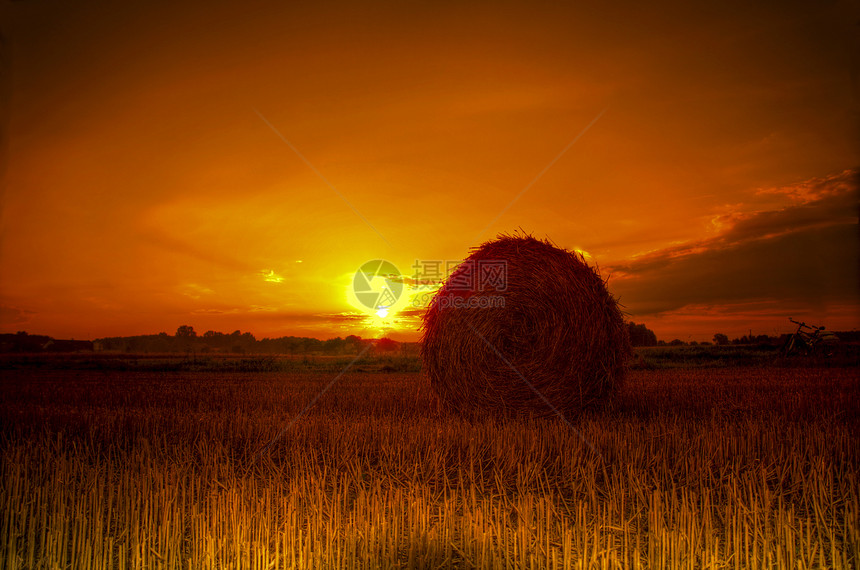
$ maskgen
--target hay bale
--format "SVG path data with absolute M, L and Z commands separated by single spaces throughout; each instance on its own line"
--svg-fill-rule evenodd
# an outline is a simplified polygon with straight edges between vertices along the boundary
M 538 416 L 554 415 L 553 407 L 569 417 L 598 401 L 605 399 L 620 385 L 631 350 L 621 311 L 598 273 L 586 263 L 582 256 L 529 236 L 501 235 L 497 239 L 478 246 L 448 279 L 434 297 L 423 317 L 422 358 L 430 383 L 442 401 L 461 411 L 480 409 L 493 412 L 527 413 Z M 506 269 L 506 279 L 501 291 L 488 266 L 499 266 L 502 261 Z

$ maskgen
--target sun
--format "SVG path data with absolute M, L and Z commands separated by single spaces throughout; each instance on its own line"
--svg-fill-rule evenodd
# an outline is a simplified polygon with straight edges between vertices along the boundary
M 391 294 L 392 288 L 384 276 L 375 276 L 369 280 L 369 290 L 378 293 L 379 297 L 372 306 L 368 306 L 366 297 L 360 300 L 356 293 L 354 283 L 354 272 L 343 276 L 346 301 L 361 317 L 357 322 L 361 328 L 375 336 L 385 336 L 402 330 L 400 311 L 408 306 L 410 296 L 405 291 L 396 298 Z

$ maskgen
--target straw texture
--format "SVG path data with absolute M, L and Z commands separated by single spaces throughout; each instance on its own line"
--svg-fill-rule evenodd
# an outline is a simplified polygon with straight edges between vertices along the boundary
M 582 256 L 526 235 L 504 235 L 475 248 L 435 295 L 423 317 L 422 359 L 431 384 L 442 401 L 459 411 L 482 410 L 503 413 L 526 413 L 537 416 L 554 415 L 554 408 L 569 417 L 610 396 L 621 384 L 631 349 L 622 313 L 597 271 L 588 265 Z M 499 272 L 503 265 L 506 275 L 500 287 Z

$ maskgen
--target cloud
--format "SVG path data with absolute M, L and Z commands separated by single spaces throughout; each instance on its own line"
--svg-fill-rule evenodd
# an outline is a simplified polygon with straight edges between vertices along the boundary
M 6 325 L 15 324 L 23 324 L 29 322 L 31 314 L 32 316 L 36 312 L 9 306 L 0 305 L 0 324 Z
M 835 176 L 816 179 L 789 187 L 785 194 L 791 198 L 792 204 L 781 209 L 733 215 L 724 219 L 722 233 L 710 238 L 681 244 L 639 256 L 609 268 L 612 290 L 632 314 L 639 315 L 659 314 L 695 305 L 704 306 L 770 300 L 819 309 L 835 304 L 858 302 L 858 261 L 859 263 L 857 198 L 856 172 L 845 172 Z
M 246 307 L 218 308 L 201 308 L 192 310 L 189 314 L 196 315 L 247 315 L 257 313 L 275 313 L 279 311 L 276 307 L 257 305 L 253 305 Z M 282 318 L 284 313 L 279 313 Z
M 358 312 L 342 312 L 340 313 L 335 313 L 313 314 L 305 316 L 309 320 L 314 320 L 324 322 L 361 322 L 367 318 L 367 314 Z
M 180 237 L 172 235 L 163 230 L 155 228 L 140 228 L 139 232 L 140 240 L 161 250 L 165 250 L 173 254 L 179 254 L 222 268 L 236 270 L 245 273 L 254 272 L 254 267 L 250 262 L 242 260 L 210 247 L 200 246 Z
M 264 269 L 257 273 L 263 277 L 264 281 L 276 283 L 280 283 L 284 281 L 284 277 L 275 273 L 273 269 Z
M 208 287 L 194 283 L 188 283 L 183 286 L 183 294 L 191 298 L 196 299 L 200 299 L 204 295 L 210 295 L 214 293 L 212 289 Z
M 412 318 L 419 318 L 426 312 L 426 307 L 420 306 L 422 307 L 414 307 L 406 308 L 401 310 L 396 313 L 400 316 Z
M 827 176 L 814 178 L 809 180 L 788 186 L 758 189 L 755 194 L 762 195 L 778 195 L 785 196 L 797 202 L 807 203 L 825 196 L 849 192 L 857 183 L 858 172 L 850 169 Z

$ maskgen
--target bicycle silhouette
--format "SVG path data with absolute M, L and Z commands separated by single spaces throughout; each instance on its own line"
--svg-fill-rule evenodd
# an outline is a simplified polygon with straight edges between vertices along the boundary
M 813 356 L 818 355 L 828 357 L 833 355 L 827 348 L 828 342 L 833 340 L 833 335 L 829 333 L 823 333 L 825 327 L 811 325 L 789 318 L 790 321 L 798 326 L 795 332 L 791 334 L 781 348 L 779 353 L 783 356 L 801 355 L 806 356 Z

